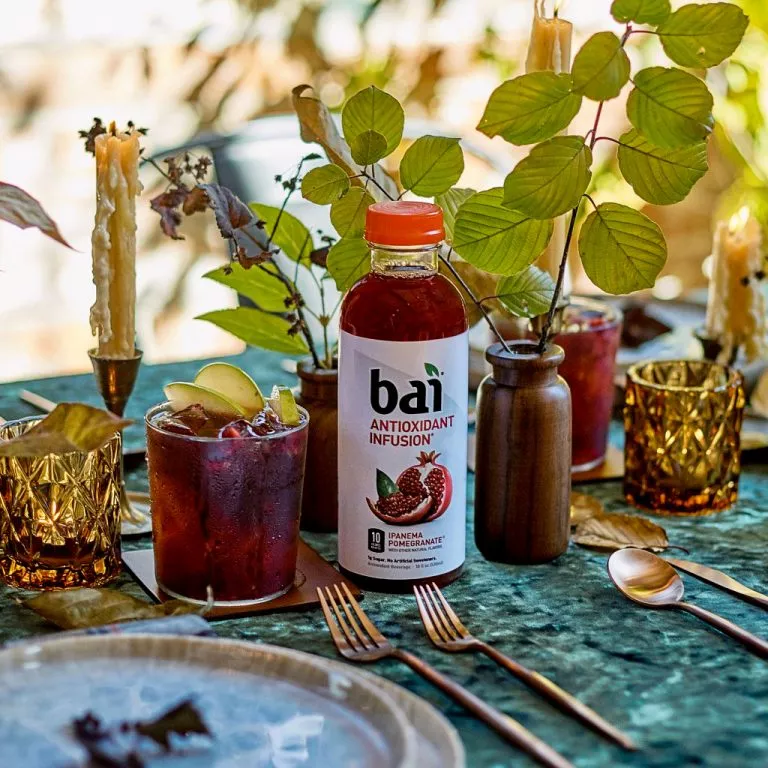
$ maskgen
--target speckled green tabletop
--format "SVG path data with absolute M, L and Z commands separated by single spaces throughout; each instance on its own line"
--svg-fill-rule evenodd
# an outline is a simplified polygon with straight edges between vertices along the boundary
M 425 639 L 412 598 L 368 594 L 364 607 L 389 638 L 423 655 L 430 662 L 528 727 L 581 767 L 650 766 L 677 768 L 684 766 L 768 766 L 768 665 L 693 617 L 678 612 L 648 611 L 625 600 L 613 587 L 605 571 L 606 556 L 573 546 L 553 564 L 529 567 L 505 566 L 484 561 L 474 546 L 470 518 L 466 573 L 445 592 L 468 627 L 513 657 L 553 679 L 633 736 L 642 750 L 632 755 L 613 747 L 548 705 L 482 656 L 440 654 Z M 713 517 L 662 521 L 672 542 L 687 548 L 692 559 L 724 570 L 748 585 L 768 592 L 768 466 L 748 466 L 742 478 L 740 501 L 735 508 Z M 403 666 L 385 660 L 374 670 L 424 697 L 450 717 L 464 739 L 470 768 L 530 765 L 529 761 Z M 281 645 L 326 656 L 336 655 L 319 611 L 314 610 L 216 622 L 215 627 L 220 636 Z M 0 414 L 7 419 L 34 413 L 17 400 L 17 392 L 26 387 L 57 401 L 78 400 L 99 404 L 93 378 L 82 376 L 0 385 Z M 199 362 L 143 368 L 127 414 L 138 422 L 126 432 L 129 445 L 143 441 L 142 415 L 160 396 L 163 383 L 192 377 Z M 690 600 L 731 619 L 756 633 L 768 637 L 768 613 L 686 576 L 686 590 Z M 56 631 L 15 601 L 19 593 L 0 586 L 0 642 Z M 235 360 L 267 387 L 279 382 L 293 384 L 293 377 L 281 368 L 279 356 L 252 351 Z M 604 501 L 609 511 L 626 511 L 618 482 L 582 486 Z M 335 559 L 335 536 L 307 535 L 307 540 L 329 559 Z M 142 590 L 124 573 L 116 587 L 142 597 Z M 128 478 L 129 487 L 145 489 L 146 472 L 136 470 Z M 148 536 L 127 543 L 132 548 L 149 546 Z M 470 477 L 469 508 L 471 513 L 473 488 Z

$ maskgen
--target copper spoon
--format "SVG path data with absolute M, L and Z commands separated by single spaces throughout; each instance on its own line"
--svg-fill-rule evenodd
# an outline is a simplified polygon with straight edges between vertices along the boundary
M 628 598 L 646 607 L 655 608 L 677 608 L 689 612 L 745 645 L 749 650 L 764 659 L 768 659 L 768 642 L 752 634 L 730 621 L 690 603 L 683 602 L 684 590 L 683 582 L 676 570 L 668 563 L 651 552 L 634 548 L 629 548 L 615 551 L 608 560 L 608 572 L 615 585 Z

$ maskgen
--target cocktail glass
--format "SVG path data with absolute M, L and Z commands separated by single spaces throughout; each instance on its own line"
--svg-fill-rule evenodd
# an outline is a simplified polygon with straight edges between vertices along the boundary
M 120 549 L 121 434 L 117 433 L 102 448 L 89 452 L 76 451 L 39 457 L 0 457 L 0 579 L 14 586 L 36 590 L 47 590 L 101 586 L 118 576 L 121 566 Z M 0 439 L 9 439 L 21 435 L 40 421 L 39 416 L 4 423 L 0 428 Z
M 155 571 L 158 584 L 168 595 L 196 603 L 205 603 L 211 594 L 216 604 L 247 605 L 268 601 L 288 592 L 294 583 L 299 537 L 299 524 L 309 417 L 304 409 L 298 409 L 303 417 L 301 425 L 266 435 L 231 438 L 205 437 L 176 433 L 162 428 L 162 420 L 172 414 L 167 403 L 152 408 L 146 416 L 148 472 L 152 510 Z
M 564 311 L 561 329 L 553 341 L 565 350 L 565 360 L 559 367 L 559 372 L 570 386 L 572 402 L 572 472 L 586 471 L 602 464 L 605 459 L 614 398 L 614 367 L 621 334 L 622 314 L 619 310 L 604 302 L 589 299 L 573 298 Z

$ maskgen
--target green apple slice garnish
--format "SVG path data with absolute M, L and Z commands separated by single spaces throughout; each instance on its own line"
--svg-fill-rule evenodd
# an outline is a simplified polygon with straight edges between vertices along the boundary
M 234 419 L 247 417 L 246 410 L 240 405 L 215 390 L 194 383 L 182 382 L 174 382 L 164 387 L 164 392 L 174 412 L 182 410 L 196 404 L 201 405 L 209 414 L 216 414 Z
M 199 371 L 195 378 L 194 383 L 220 394 L 228 400 L 238 405 L 244 410 L 247 417 L 251 419 L 264 408 L 265 404 L 264 398 L 258 387 L 248 374 L 241 369 L 228 363 L 216 362 L 205 366 Z
M 301 422 L 301 417 L 292 392 L 287 386 L 274 386 L 268 402 L 270 406 L 276 414 L 281 423 L 287 426 L 298 426 Z

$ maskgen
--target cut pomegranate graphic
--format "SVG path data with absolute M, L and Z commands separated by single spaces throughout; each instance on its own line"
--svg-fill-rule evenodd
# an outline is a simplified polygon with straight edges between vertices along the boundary
M 398 488 L 405 494 L 416 495 L 420 498 L 431 498 L 433 507 L 426 520 L 433 520 L 441 516 L 449 506 L 452 495 L 452 479 L 446 467 L 437 463 L 440 453 L 432 452 L 421 452 L 418 458 L 418 464 L 403 471 L 396 481 Z
M 436 462 L 440 455 L 433 451 L 420 453 L 417 464 L 404 470 L 394 483 L 382 470 L 377 470 L 377 489 L 380 497 L 376 503 L 368 498 L 366 500 L 371 511 L 381 520 L 393 525 L 408 525 L 435 520 L 443 514 L 450 504 L 452 493 L 452 480 L 447 468 Z

